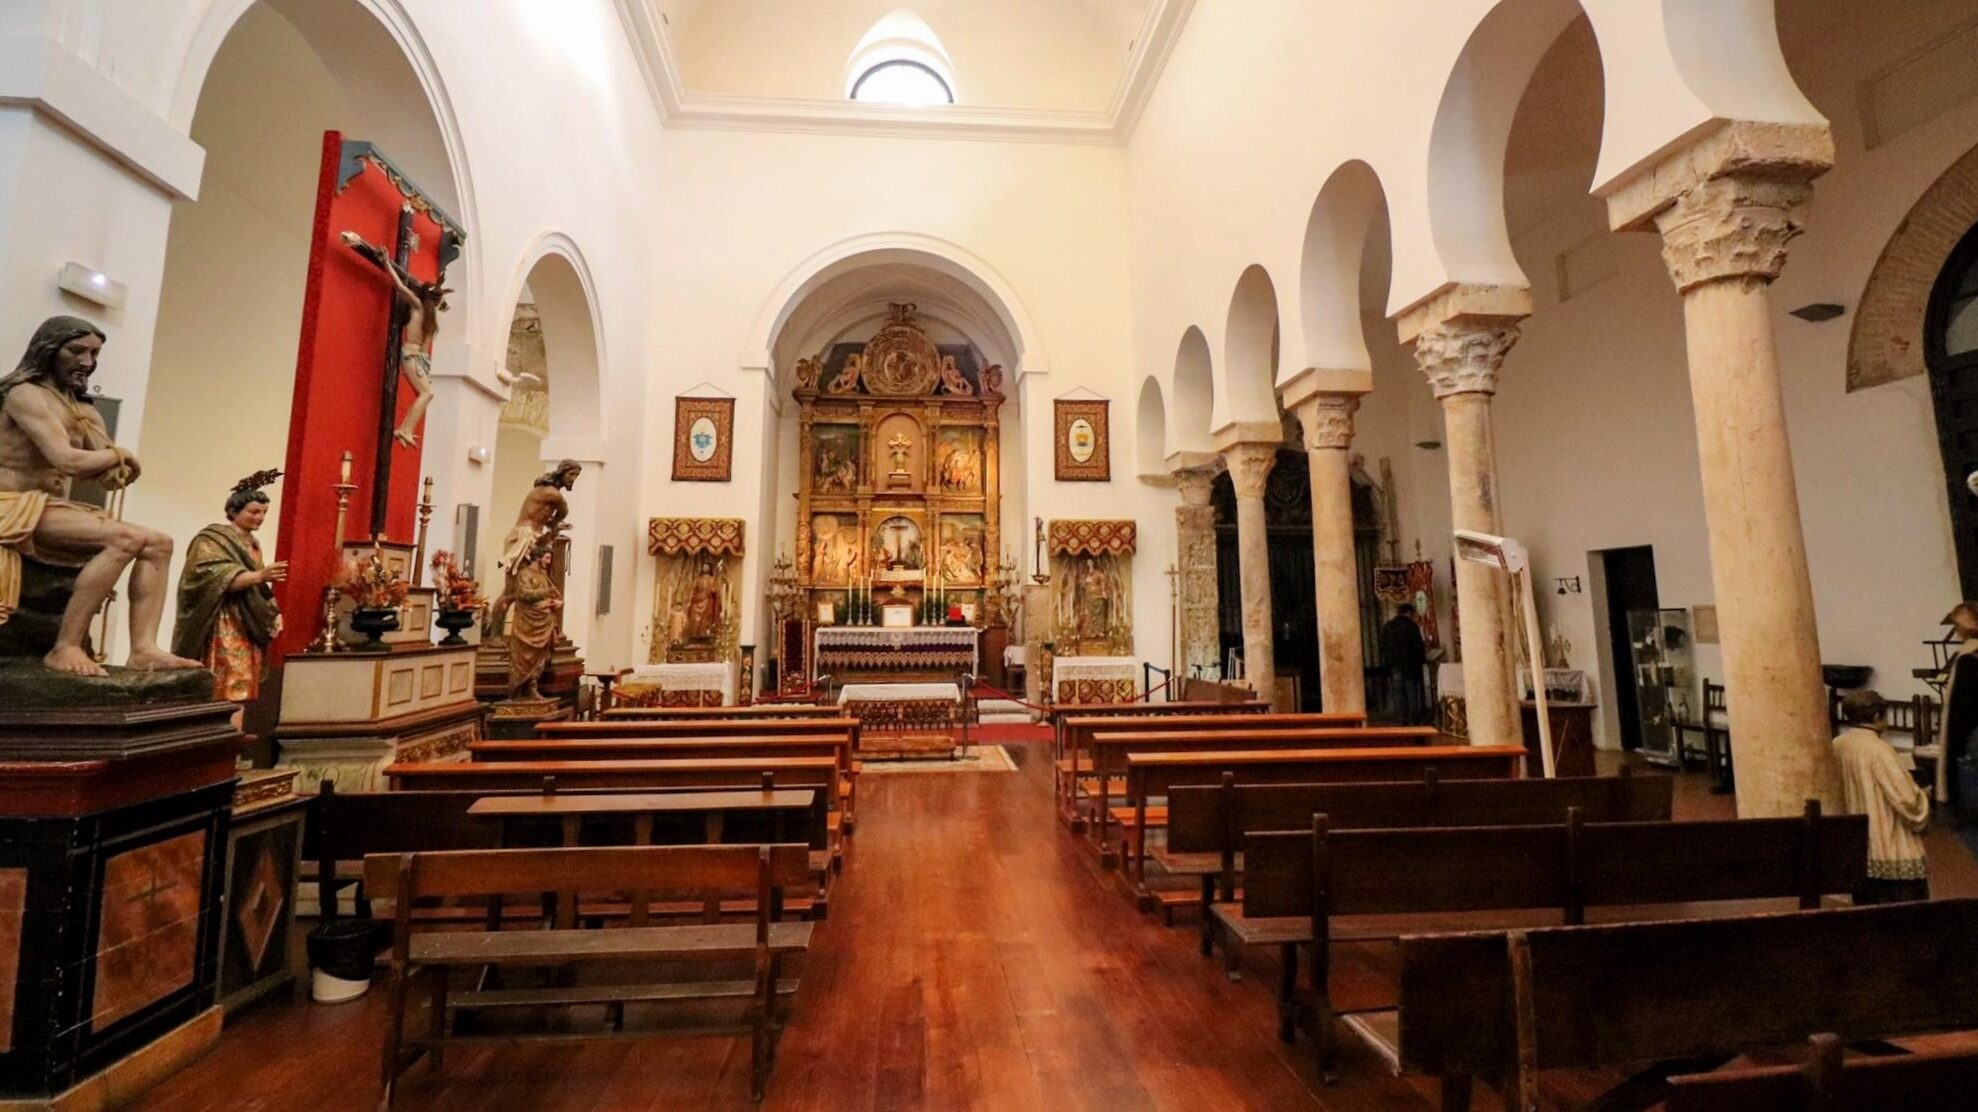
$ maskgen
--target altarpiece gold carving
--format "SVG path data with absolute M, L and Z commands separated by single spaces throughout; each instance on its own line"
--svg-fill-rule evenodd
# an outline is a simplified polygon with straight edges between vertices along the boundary
M 654 611 L 650 634 L 649 663 L 662 664 L 732 661 L 739 651 L 740 583 L 743 548 L 743 521 L 734 519 L 656 518 L 649 522 L 649 551 L 656 557 Z
M 1136 544 L 1137 524 L 1126 520 L 1060 520 L 1051 522 L 1048 541 L 1053 573 L 1053 621 L 1056 656 L 1133 656 L 1131 563 Z

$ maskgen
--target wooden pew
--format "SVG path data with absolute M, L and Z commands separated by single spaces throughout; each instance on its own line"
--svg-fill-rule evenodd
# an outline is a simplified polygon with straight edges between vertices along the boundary
M 613 706 L 601 712 L 606 720 L 629 719 L 651 721 L 669 720 L 718 721 L 736 720 L 743 721 L 767 718 L 830 717 L 833 709 L 812 704 L 788 703 L 784 704 L 753 704 L 748 706 L 706 707 Z
M 1978 1050 L 1956 1053 L 1939 1052 L 1845 1059 L 1839 1036 L 1825 1033 L 1812 1036 L 1808 1061 L 1804 1065 L 1742 1068 L 1671 1077 L 1667 1112 L 1969 1112 L 1978 1097 Z
M 593 721 L 549 722 L 538 725 L 536 732 L 538 739 L 572 739 L 595 740 L 611 738 L 688 738 L 780 736 L 851 731 L 856 738 L 857 721 L 849 717 L 819 714 L 794 718 L 772 717 L 707 721 L 695 719 L 648 720 L 616 717 Z
M 340 792 L 327 780 L 311 803 L 304 827 L 302 858 L 314 864 L 323 920 L 336 919 L 336 888 L 351 879 L 361 879 L 361 872 L 342 869 L 371 855 L 444 850 L 503 848 L 503 823 L 467 813 L 476 802 L 494 796 L 528 798 L 541 797 L 540 784 L 511 790 Z M 813 812 L 793 835 L 812 845 L 817 894 L 792 902 L 792 907 L 822 918 L 827 909 L 831 846 L 825 801 L 820 797 Z M 545 847 L 556 844 L 561 832 L 547 824 L 518 843 L 512 830 L 506 846 Z M 697 840 L 692 823 L 656 831 L 656 840 L 684 844 Z M 731 832 L 731 841 L 761 836 L 769 831 L 746 826 Z M 360 888 L 358 914 L 368 916 L 369 893 Z M 592 789 L 557 793 L 564 795 L 604 794 Z M 682 794 L 698 794 L 702 788 L 676 788 Z
M 675 788 L 734 788 L 758 786 L 766 773 L 778 788 L 814 788 L 824 791 L 831 816 L 831 848 L 834 867 L 840 867 L 843 859 L 842 830 L 843 799 L 836 757 L 757 756 L 748 758 L 554 761 L 542 760 L 413 763 L 399 762 L 385 767 L 384 774 L 396 790 L 490 791 L 540 789 L 548 781 L 558 790 L 590 788 L 629 791 Z
M 808 950 L 814 923 L 776 921 L 779 892 L 808 878 L 807 847 L 796 845 L 454 851 L 371 857 L 365 865 L 368 886 L 395 894 L 396 918 L 391 961 L 390 1012 L 382 1062 L 381 1104 L 390 1108 L 399 1075 L 423 1053 L 430 1051 L 435 1071 L 443 1068 L 442 1050 L 449 1043 L 514 1041 L 527 1036 L 508 1031 L 482 1036 L 449 1034 L 448 1012 L 500 1008 L 605 1005 L 612 1021 L 608 1030 L 591 1033 L 552 1029 L 536 1037 L 559 1039 L 649 1037 L 658 1034 L 748 1035 L 752 1038 L 751 1092 L 760 1101 L 795 982 L 782 976 L 782 962 Z M 754 889 L 753 922 L 599 930 L 414 931 L 413 911 L 422 900 L 467 897 L 494 898 L 572 888 L 586 890 L 684 891 Z M 454 969 L 512 965 L 567 968 L 596 963 L 658 962 L 702 964 L 752 960 L 753 976 L 747 980 L 500 988 L 451 994 L 448 979 Z M 646 1032 L 626 1032 L 622 1007 L 629 1002 L 691 1003 L 743 1001 L 741 1021 Z M 407 1008 L 414 979 L 424 980 L 430 999 L 429 1027 L 425 1035 L 407 1036 Z
M 1523 746 L 1417 745 L 1368 748 L 1326 748 L 1320 747 L 1189 752 L 1128 752 L 1125 804 L 1133 810 L 1136 841 L 1135 857 L 1144 865 L 1146 814 L 1149 798 L 1164 797 L 1177 786 L 1221 783 L 1224 772 L 1234 773 L 1236 783 L 1360 783 L 1422 779 L 1433 770 L 1446 780 L 1517 779 L 1523 774 Z
M 1110 805 L 1115 795 L 1124 796 L 1128 754 L 1300 749 L 1392 748 L 1433 745 L 1441 737 L 1433 727 L 1385 726 L 1373 727 L 1289 726 L 1267 725 L 1254 728 L 1214 728 L 1198 730 L 1120 731 L 1103 730 L 1090 734 L 1086 742 L 1091 780 L 1081 791 L 1090 799 L 1099 825 L 1098 838 L 1103 847 L 1110 822 L 1127 822 L 1127 808 L 1116 810 Z M 1146 814 L 1133 814 L 1131 818 L 1158 826 L 1166 824 L 1164 810 Z
M 1049 718 L 1053 728 L 1053 759 L 1062 762 L 1068 756 L 1066 745 L 1066 724 L 1069 719 L 1128 718 L 1147 718 L 1160 719 L 1176 715 L 1188 716 L 1210 714 L 1264 714 L 1270 710 L 1268 702 L 1261 700 L 1234 702 L 1218 700 L 1178 700 L 1169 702 L 1144 702 L 1101 704 L 1059 704 L 1050 709 Z
M 1238 864 L 1244 837 L 1253 832 L 1304 829 L 1314 814 L 1327 814 L 1331 830 L 1458 826 L 1542 825 L 1564 823 L 1569 809 L 1577 807 L 1586 822 L 1667 821 L 1672 817 L 1674 778 L 1660 775 L 1635 775 L 1626 767 L 1619 776 L 1551 779 L 1444 781 L 1432 774 L 1416 781 L 1390 783 L 1238 785 L 1232 773 L 1218 786 L 1176 786 L 1169 795 L 1167 853 L 1152 853 L 1172 874 L 1200 876 L 1199 902 L 1202 954 L 1212 953 L 1218 885 L 1222 904 L 1235 901 Z M 1293 920 L 1290 926 L 1300 932 L 1307 925 Z
M 639 737 L 588 739 L 534 739 L 472 742 L 467 748 L 472 761 L 676 759 L 696 760 L 766 756 L 831 756 L 837 761 L 841 778 L 840 794 L 843 802 L 842 826 L 849 834 L 856 822 L 858 764 L 853 758 L 853 739 L 850 732 L 734 737 L 715 736 L 696 738 L 651 738 Z
M 1330 831 L 1327 815 L 1314 816 L 1310 832 L 1266 832 L 1247 835 L 1245 886 L 1240 918 L 1224 904 L 1215 909 L 1219 923 L 1236 938 L 1246 922 L 1302 918 L 1312 950 L 1312 990 L 1318 1015 L 1315 1031 L 1323 1053 L 1333 1017 L 1327 989 L 1330 944 L 1341 932 L 1333 920 L 1340 916 L 1449 916 L 1471 913 L 1492 927 L 1579 923 L 1589 918 L 1628 919 L 1699 913 L 1696 904 L 1793 899 L 1803 908 L 1816 908 L 1823 895 L 1852 892 L 1866 876 L 1867 828 L 1865 816 L 1823 816 L 1813 801 L 1799 818 L 1671 822 L 1584 823 L 1573 810 L 1566 824 Z M 1395 1018 L 1391 1009 L 1345 1015 L 1346 1024 L 1378 1046 Z M 1401 932 L 1392 920 L 1361 925 L 1350 938 L 1390 938 Z M 1278 937 L 1288 967 L 1294 967 L 1297 939 Z M 1280 1036 L 1289 1037 L 1289 1009 L 1281 1015 Z
M 1849 1039 L 1882 1039 L 1978 1027 L 1978 900 L 1964 899 L 1701 920 L 1633 923 L 1402 938 L 1399 1025 L 1388 1047 L 1393 1069 L 1442 1078 L 1444 1110 L 1467 1109 L 1472 1079 L 1502 1080 L 1507 1108 L 1534 1108 L 1540 1071 L 1675 1061 L 1643 1071 L 1603 1098 L 1601 1107 L 1644 1107 L 1666 1095 L 1668 1075 L 1722 1063 L 1741 1051 L 1807 1039 L 1812 1033 L 1840 1031 Z
M 1268 702 L 1208 705 L 1212 709 L 1196 711 L 1169 710 L 1131 714 L 1113 713 L 1066 715 L 1058 719 L 1057 788 L 1065 817 L 1076 832 L 1083 830 L 1084 821 L 1077 809 L 1078 782 L 1093 775 L 1084 756 L 1093 732 L 1145 732 L 1277 727 L 1282 728 L 1348 728 L 1366 725 L 1363 714 L 1270 714 Z M 1200 706 L 1196 704 L 1170 703 L 1165 707 Z

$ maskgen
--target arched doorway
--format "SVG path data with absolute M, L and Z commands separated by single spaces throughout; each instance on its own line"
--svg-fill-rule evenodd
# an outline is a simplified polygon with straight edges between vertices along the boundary
M 1978 227 L 1972 228 L 1954 248 L 1933 288 L 1925 318 L 1924 349 L 1933 399 L 1963 598 L 1978 597 L 1978 490 L 1973 490 L 1972 479 L 1978 475 Z
M 323 135 L 329 129 L 376 142 L 418 186 L 451 212 L 460 212 L 459 193 L 441 127 L 419 75 L 390 32 L 360 0 L 257 0 L 232 24 L 205 74 L 189 130 L 207 155 L 199 200 L 175 208 L 168 236 L 153 356 L 140 428 L 119 433 L 134 440 L 150 474 L 173 476 L 171 483 L 140 483 L 130 489 L 128 516 L 184 538 L 215 519 L 227 492 L 238 479 L 259 469 L 281 466 L 286 450 Z M 460 343 L 468 307 L 459 293 L 439 336 L 441 344 Z M 277 483 L 264 535 L 270 544 L 278 532 L 284 489 Z
M 1299 687 L 1298 709 L 1315 711 L 1321 703 L 1317 635 L 1309 464 L 1305 451 L 1279 449 L 1265 492 L 1275 667 L 1280 675 L 1297 675 Z M 1218 626 L 1222 657 L 1226 661 L 1243 648 L 1242 605 L 1235 492 L 1226 470 L 1215 477 L 1211 495 L 1217 536 Z M 1286 422 L 1294 426 L 1291 442 L 1300 442 L 1294 421 Z

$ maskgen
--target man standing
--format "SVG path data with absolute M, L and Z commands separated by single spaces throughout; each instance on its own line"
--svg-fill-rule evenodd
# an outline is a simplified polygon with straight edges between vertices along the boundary
M 1380 659 L 1389 676 L 1389 713 L 1397 725 L 1416 725 L 1424 719 L 1426 646 L 1416 619 L 1413 604 L 1403 603 L 1398 608 L 1395 616 L 1383 625 L 1379 637 Z
M 1881 735 L 1884 728 L 1883 701 L 1877 692 L 1865 689 L 1848 692 L 1841 700 L 1841 716 L 1847 728 L 1833 739 L 1848 812 L 1869 816 L 1869 856 L 1865 888 L 1856 894 L 1856 903 L 1881 903 L 1928 900 L 1929 894 L 1925 853 L 1920 836 L 1929 818 L 1930 796 L 1916 784 L 1901 758 Z
M 54 646 L 42 659 L 48 669 L 84 676 L 108 675 L 83 646 L 89 622 L 112 592 L 126 567 L 131 567 L 129 667 L 140 669 L 197 668 L 200 663 L 165 651 L 157 643 L 173 541 L 163 533 L 112 519 L 99 509 L 69 500 L 74 479 L 91 479 L 112 490 L 129 485 L 142 473 L 135 456 L 113 444 L 87 390 L 106 337 L 97 327 L 76 317 L 56 316 L 39 326 L 17 368 L 0 380 L 0 622 L 6 621 L 19 602 L 23 559 L 80 571 L 60 622 Z

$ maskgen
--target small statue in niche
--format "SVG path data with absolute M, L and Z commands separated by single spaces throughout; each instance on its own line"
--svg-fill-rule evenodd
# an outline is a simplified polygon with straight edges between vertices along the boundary
M 940 371 L 940 379 L 945 393 L 955 396 L 973 396 L 974 388 L 959 369 L 953 356 L 944 355 L 941 360 Z
M 113 443 L 88 391 L 105 339 L 104 332 L 79 317 L 55 316 L 39 325 L 14 372 L 0 378 L 0 625 L 9 621 L 20 603 L 24 558 L 56 569 L 79 569 L 43 665 L 52 670 L 85 676 L 109 674 L 83 646 L 91 619 L 110 597 L 125 568 L 131 567 L 129 667 L 139 670 L 197 668 L 200 662 L 165 651 L 156 641 L 165 603 L 172 539 L 161 532 L 115 519 L 99 508 L 69 500 L 74 479 L 91 480 L 112 491 L 127 487 L 142 474 L 136 457 Z
M 281 614 L 270 585 L 287 579 L 288 562 L 263 563 L 261 546 L 255 534 L 264 522 L 271 502 L 263 488 L 282 474 L 275 469 L 253 474 L 235 485 L 224 503 L 225 522 L 206 526 L 189 543 L 180 579 L 173 649 L 181 656 L 202 661 L 214 676 L 213 698 L 245 703 L 257 699 L 266 670 L 264 651 L 282 629 Z
M 512 700 L 538 700 L 542 698 L 539 683 L 557 636 L 557 615 L 563 605 L 562 596 L 548 575 L 554 551 L 546 545 L 533 549 L 512 575 L 511 602 L 507 635 L 509 662 L 508 698 Z
M 838 374 L 831 380 L 826 389 L 827 393 L 836 395 L 847 394 L 856 392 L 863 370 L 864 360 L 862 355 L 856 353 L 847 356 Z
M 684 640 L 690 643 L 711 642 L 717 638 L 722 626 L 722 581 L 717 562 L 711 559 L 702 559 L 689 589 L 689 596 L 685 611 Z
M 379 246 L 366 241 L 354 232 L 346 231 L 339 236 L 343 243 L 382 271 L 392 282 L 394 289 L 394 318 L 400 329 L 400 373 L 412 386 L 415 397 L 404 418 L 392 435 L 403 447 L 417 446 L 416 429 L 432 399 L 431 372 L 431 350 L 438 331 L 439 314 L 447 309 L 446 295 L 452 291 L 442 287 L 441 282 L 426 283 L 414 278 Z
M 1080 571 L 1076 586 L 1076 627 L 1079 640 L 1085 643 L 1102 643 L 1110 639 L 1112 606 L 1110 579 L 1099 557 L 1088 557 Z

